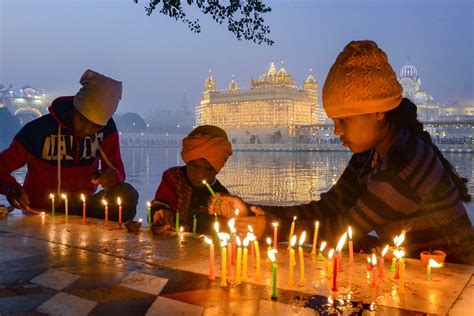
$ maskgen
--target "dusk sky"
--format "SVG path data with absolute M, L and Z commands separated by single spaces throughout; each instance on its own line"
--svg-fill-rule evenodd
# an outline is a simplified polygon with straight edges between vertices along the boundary
M 138 112 L 146 116 L 149 108 L 170 108 L 178 105 L 184 92 L 191 106 L 199 104 L 204 82 L 211 68 L 219 89 L 227 88 L 233 74 L 240 87 L 247 87 L 251 78 L 256 78 L 267 70 L 270 62 L 274 60 L 279 69 L 281 60 L 300 86 L 311 68 L 321 88 L 327 73 L 337 55 L 350 40 L 374 39 L 388 55 L 390 62 L 398 74 L 400 68 L 409 60 L 417 69 L 422 81 L 422 89 L 432 94 L 436 101 L 442 102 L 473 100 L 474 74 L 474 17 L 473 0 L 443 0 L 371 1 L 361 0 L 265 1 L 273 10 L 264 17 L 272 32 L 269 36 L 276 42 L 272 47 L 238 40 L 226 28 L 211 21 L 210 17 L 199 15 L 203 33 L 193 34 L 185 24 L 157 13 L 147 17 L 144 7 L 148 1 L 141 0 L 137 5 L 131 0 L 43 0 L 0 0 L 0 83 L 7 85 L 12 83 L 16 89 L 28 84 L 55 96 L 75 94 L 80 87 L 78 82 L 83 70 L 90 68 L 123 82 L 124 90 L 119 112 Z

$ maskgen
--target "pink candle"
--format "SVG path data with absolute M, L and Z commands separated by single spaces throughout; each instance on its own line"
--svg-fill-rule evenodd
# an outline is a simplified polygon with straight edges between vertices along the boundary
M 337 263 L 338 261 L 338 265 L 333 267 L 333 269 L 338 270 L 338 272 L 342 272 L 342 249 L 346 241 L 347 237 L 347 232 L 345 232 L 341 237 L 337 245 L 336 250 L 338 258 Z
M 342 252 L 339 252 L 338 255 L 338 261 L 337 259 L 338 263 L 337 268 L 338 272 L 342 272 L 343 271 L 342 262 Z
M 209 244 L 210 248 L 209 257 L 210 257 L 209 264 L 209 273 L 208 280 L 213 281 L 215 280 L 214 269 L 214 245 L 212 240 L 207 237 L 205 237 L 205 242 Z
M 276 249 L 277 249 L 278 232 L 278 224 L 277 222 L 273 222 L 272 224 L 274 228 L 274 234 L 273 238 L 274 244 L 273 248 Z
M 338 255 L 335 255 L 333 259 L 333 282 L 332 291 L 338 291 L 337 286 L 337 276 L 338 270 L 337 272 L 338 260 Z
M 122 209 L 121 200 L 119 196 L 117 199 L 118 206 L 119 204 L 118 211 L 118 226 L 120 230 L 122 227 Z
M 371 274 L 371 287 L 374 288 L 376 287 L 376 278 L 377 262 L 377 258 L 375 254 L 372 254 L 371 267 L 372 265 Z
M 384 271 L 384 257 L 386 254 L 389 248 L 389 245 L 386 245 L 382 251 L 381 253 L 379 267 L 379 277 L 382 279 L 384 279 L 385 272 Z
M 81 194 L 82 204 L 82 208 L 83 214 L 82 223 L 85 224 L 86 216 L 86 207 L 85 198 L 84 194 Z
M 229 257 L 227 261 L 227 274 L 230 278 L 232 275 L 232 245 L 231 243 L 227 243 L 227 252 Z
M 351 267 L 354 263 L 353 258 L 353 250 L 352 233 L 352 229 L 350 225 L 348 228 L 349 244 L 348 242 L 349 250 L 349 264 Z
M 103 203 L 105 208 L 105 227 L 108 227 L 108 207 L 107 202 L 106 200 L 102 200 Z

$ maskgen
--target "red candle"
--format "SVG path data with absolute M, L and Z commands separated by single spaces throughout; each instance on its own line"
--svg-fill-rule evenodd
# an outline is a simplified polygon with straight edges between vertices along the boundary
M 371 266 L 372 264 L 371 275 L 371 287 L 374 288 L 376 287 L 376 278 L 377 262 L 377 258 L 375 254 L 372 254 L 372 259 Z
M 208 280 L 213 281 L 215 280 L 214 269 L 214 245 L 212 240 L 206 237 L 205 238 L 205 242 L 209 244 L 210 248 L 210 252 L 209 253 L 210 259 L 209 264 L 210 262 L 209 269 L 209 273 Z
M 120 230 L 122 227 L 122 209 L 121 200 L 119 196 L 117 199 L 118 207 L 119 205 L 118 210 L 118 226 Z
M 230 278 L 232 275 L 232 245 L 231 243 L 227 243 L 227 252 L 229 256 L 228 260 L 227 261 L 227 274 Z
M 82 204 L 82 208 L 83 214 L 82 223 L 85 224 L 86 214 L 86 207 L 85 198 L 84 194 L 81 194 Z
M 333 284 L 332 291 L 338 291 L 337 286 L 337 275 L 338 271 L 337 267 L 338 263 L 338 257 L 336 254 L 333 259 Z
M 346 241 L 347 237 L 347 232 L 345 232 L 341 237 L 339 241 L 338 242 L 336 249 L 338 258 L 337 263 L 338 261 L 338 266 L 334 265 L 333 269 L 338 270 L 338 272 L 342 272 L 342 249 Z
M 103 203 L 105 207 L 105 227 L 108 227 L 108 207 L 107 202 L 106 200 L 102 200 Z
M 386 254 L 389 248 L 389 245 L 386 245 L 382 251 L 381 254 L 380 258 L 379 271 L 379 277 L 382 279 L 384 279 L 385 272 L 384 271 L 384 257 Z

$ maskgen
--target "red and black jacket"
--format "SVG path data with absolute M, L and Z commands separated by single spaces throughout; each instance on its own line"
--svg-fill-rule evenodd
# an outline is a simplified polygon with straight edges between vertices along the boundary
M 61 193 L 66 193 L 70 197 L 77 196 L 81 194 L 92 195 L 98 187 L 91 182 L 91 178 L 98 170 L 100 157 L 98 147 L 98 143 L 115 168 L 120 182 L 125 181 L 125 173 L 119 146 L 119 138 L 115 123 L 111 118 L 105 127 L 93 136 L 80 138 L 74 135 L 72 128 L 73 96 L 55 98 L 49 109 L 50 114 L 45 115 L 25 125 L 18 133 L 9 147 L 0 154 L 0 193 L 6 194 L 10 186 L 18 183 L 11 173 L 27 164 L 27 171 L 23 186 L 30 198 L 30 205 L 35 208 L 47 209 L 50 204 L 49 194 L 57 192 L 57 171 L 58 147 L 60 147 L 61 167 Z M 58 146 L 58 134 L 59 124 L 61 128 L 60 146 Z M 101 167 L 106 168 L 105 163 L 101 163 Z

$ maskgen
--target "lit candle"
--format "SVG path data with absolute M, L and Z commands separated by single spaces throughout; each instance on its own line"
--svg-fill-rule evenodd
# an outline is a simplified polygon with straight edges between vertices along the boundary
M 300 280 L 299 284 L 300 286 L 304 286 L 306 282 L 305 277 L 304 260 L 303 249 L 302 247 L 304 243 L 306 237 L 306 233 L 304 230 L 299 241 L 299 249 L 298 247 L 300 266 Z
M 226 276 L 227 272 L 226 273 L 227 259 L 227 240 L 223 240 L 221 243 L 221 281 L 220 286 L 222 287 L 226 287 L 227 285 L 227 280 Z
M 229 239 L 229 242 L 227 242 L 227 254 L 228 258 L 227 261 L 227 275 L 230 277 L 232 277 L 233 272 L 232 269 L 232 244 Z
M 52 216 L 55 216 L 55 207 L 54 194 L 50 193 L 49 196 L 51 200 L 51 208 Z
M 354 263 L 353 258 L 353 250 L 352 233 L 352 229 L 350 225 L 348 228 L 349 243 L 348 241 L 349 251 L 349 264 L 351 267 Z
M 277 298 L 277 267 L 275 255 L 276 250 L 269 250 L 268 252 L 268 256 L 271 262 L 272 266 L 272 294 L 271 296 L 272 300 L 276 300 Z
M 63 200 L 64 198 L 65 202 L 65 212 L 66 220 L 68 220 L 68 200 L 66 194 L 62 194 L 61 196 Z
M 272 245 L 271 247 L 272 242 L 270 237 L 268 237 L 266 238 L 267 248 L 267 253 L 268 255 L 268 251 L 271 251 L 272 249 Z M 267 254 L 267 258 L 266 261 L 268 265 L 269 263 L 269 265 L 271 269 L 271 261 Z
M 249 242 L 248 238 L 245 238 L 243 242 L 244 249 L 243 252 L 243 265 L 242 280 L 245 281 L 247 280 L 248 276 L 248 246 Z
M 395 236 L 394 238 L 394 242 L 395 246 L 393 252 L 394 256 L 392 260 L 392 263 L 390 271 L 392 272 L 396 271 L 395 278 L 398 278 L 398 272 L 397 267 L 398 269 L 397 260 L 395 255 L 395 251 L 399 250 L 399 249 L 401 245 L 405 239 L 405 231 L 403 230 L 399 236 Z
M 209 273 L 208 280 L 212 281 L 215 280 L 214 269 L 214 245 L 212 241 L 212 240 L 205 236 L 204 238 L 205 242 L 209 244 L 210 248 L 210 250 L 209 254 L 210 258 Z
M 261 275 L 261 261 L 259 248 L 259 244 L 257 239 L 255 237 L 254 242 L 255 251 L 256 261 L 256 270 L 255 279 L 258 280 L 260 279 Z
M 333 249 L 331 249 L 328 253 L 328 261 L 327 272 L 327 276 L 326 276 L 328 279 L 331 278 L 333 271 L 333 264 L 332 260 L 334 255 L 335 250 Z
M 219 230 L 219 225 L 218 218 L 216 213 L 214 213 L 215 218 L 214 225 L 214 238 L 215 242 L 218 242 L 218 237 L 217 237 Z
M 427 281 L 431 281 L 431 268 L 437 268 L 442 266 L 442 264 L 441 264 L 434 260 L 435 259 L 430 258 L 427 266 L 427 270 L 426 279 Z
M 319 226 L 319 221 L 316 221 L 315 224 L 313 239 L 313 242 L 311 254 L 314 254 L 312 255 L 316 256 L 316 249 L 318 236 Z
M 120 230 L 122 227 L 122 209 L 121 198 L 119 197 L 117 198 L 118 210 L 118 226 Z
M 398 290 L 399 294 L 404 294 L 405 292 L 405 262 L 403 256 L 404 258 L 405 252 L 402 250 L 398 252 L 399 266 L 400 271 L 399 288 Z
M 337 245 L 336 250 L 338 254 L 338 264 L 337 268 L 338 272 L 342 272 L 343 271 L 342 264 L 342 249 L 344 246 L 346 242 L 347 238 L 347 232 L 345 232 L 340 239 Z
M 384 257 L 386 254 L 389 248 L 389 245 L 386 245 L 383 249 L 381 253 L 380 259 L 379 270 L 379 276 L 382 280 L 383 279 L 385 274 L 384 269 Z
M 274 228 L 274 233 L 273 240 L 274 244 L 273 248 L 276 249 L 277 249 L 278 235 L 278 222 L 273 222 L 272 224 Z
M 43 226 L 45 223 L 45 214 L 46 216 L 45 212 L 41 212 L 40 214 L 42 223 Z
M 175 229 L 177 235 L 179 232 L 179 218 L 180 214 L 179 211 L 176 211 L 175 224 Z
M 148 200 L 147 205 L 147 209 L 148 219 L 148 223 L 150 227 L 151 230 L 151 225 L 153 224 L 151 214 L 151 204 Z
M 253 230 L 252 226 L 248 225 L 248 230 L 247 237 L 249 240 L 249 242 L 252 242 L 250 245 L 250 257 L 256 256 L 255 255 L 255 244 L 253 242 L 254 240 L 255 242 L 256 238 L 254 234 L 253 235 Z
M 230 235 L 227 233 L 218 233 L 219 240 L 222 240 L 226 242 L 226 247 L 228 248 L 226 252 L 226 255 L 227 259 L 225 263 L 227 266 L 226 272 L 229 277 L 230 277 L 232 273 L 231 266 L 231 262 L 230 257 L 227 256 L 228 253 L 231 252 L 231 245 L 228 241 L 230 240 Z
M 333 259 L 333 270 L 332 268 L 333 276 L 333 282 L 332 291 L 338 291 L 337 286 L 337 281 L 338 259 L 338 255 L 335 255 Z
M 207 182 L 206 180 L 203 180 L 202 183 L 205 184 L 205 185 L 210 193 L 211 193 L 212 197 L 216 199 L 216 203 L 219 204 L 220 204 L 220 200 L 218 196 L 217 196 L 212 188 Z
M 193 238 L 196 239 L 196 234 L 197 218 L 195 213 L 193 216 L 193 230 L 192 228 L 193 234 Z
M 291 248 L 291 243 L 290 243 L 292 239 L 292 237 L 294 233 L 295 226 L 295 222 L 297 218 L 298 217 L 294 216 L 293 219 L 290 229 L 290 232 L 288 240 L 288 250 L 292 249 Z
M 377 261 L 377 257 L 373 252 L 372 256 L 371 265 L 372 265 L 371 274 L 371 286 L 372 288 L 376 288 L 376 279 Z
M 85 224 L 86 218 L 86 207 L 85 198 L 84 194 L 81 194 L 82 206 L 82 211 L 83 215 L 82 219 L 82 223 Z
M 323 241 L 321 244 L 317 260 L 320 261 L 324 261 L 324 257 L 323 252 L 327 244 L 326 241 Z
M 289 265 L 288 284 L 289 286 L 293 286 L 294 282 L 294 267 L 296 263 L 295 260 L 295 256 L 294 247 L 296 243 L 296 235 L 293 235 L 293 236 L 291 239 L 289 257 Z
M 105 210 L 105 227 L 108 227 L 108 205 L 106 200 L 104 199 L 103 198 L 102 202 L 104 206 Z
M 237 261 L 235 281 L 236 284 L 240 284 L 241 282 L 241 275 L 242 257 L 242 251 L 240 237 L 238 236 L 236 236 L 235 241 L 236 239 L 237 249 Z

